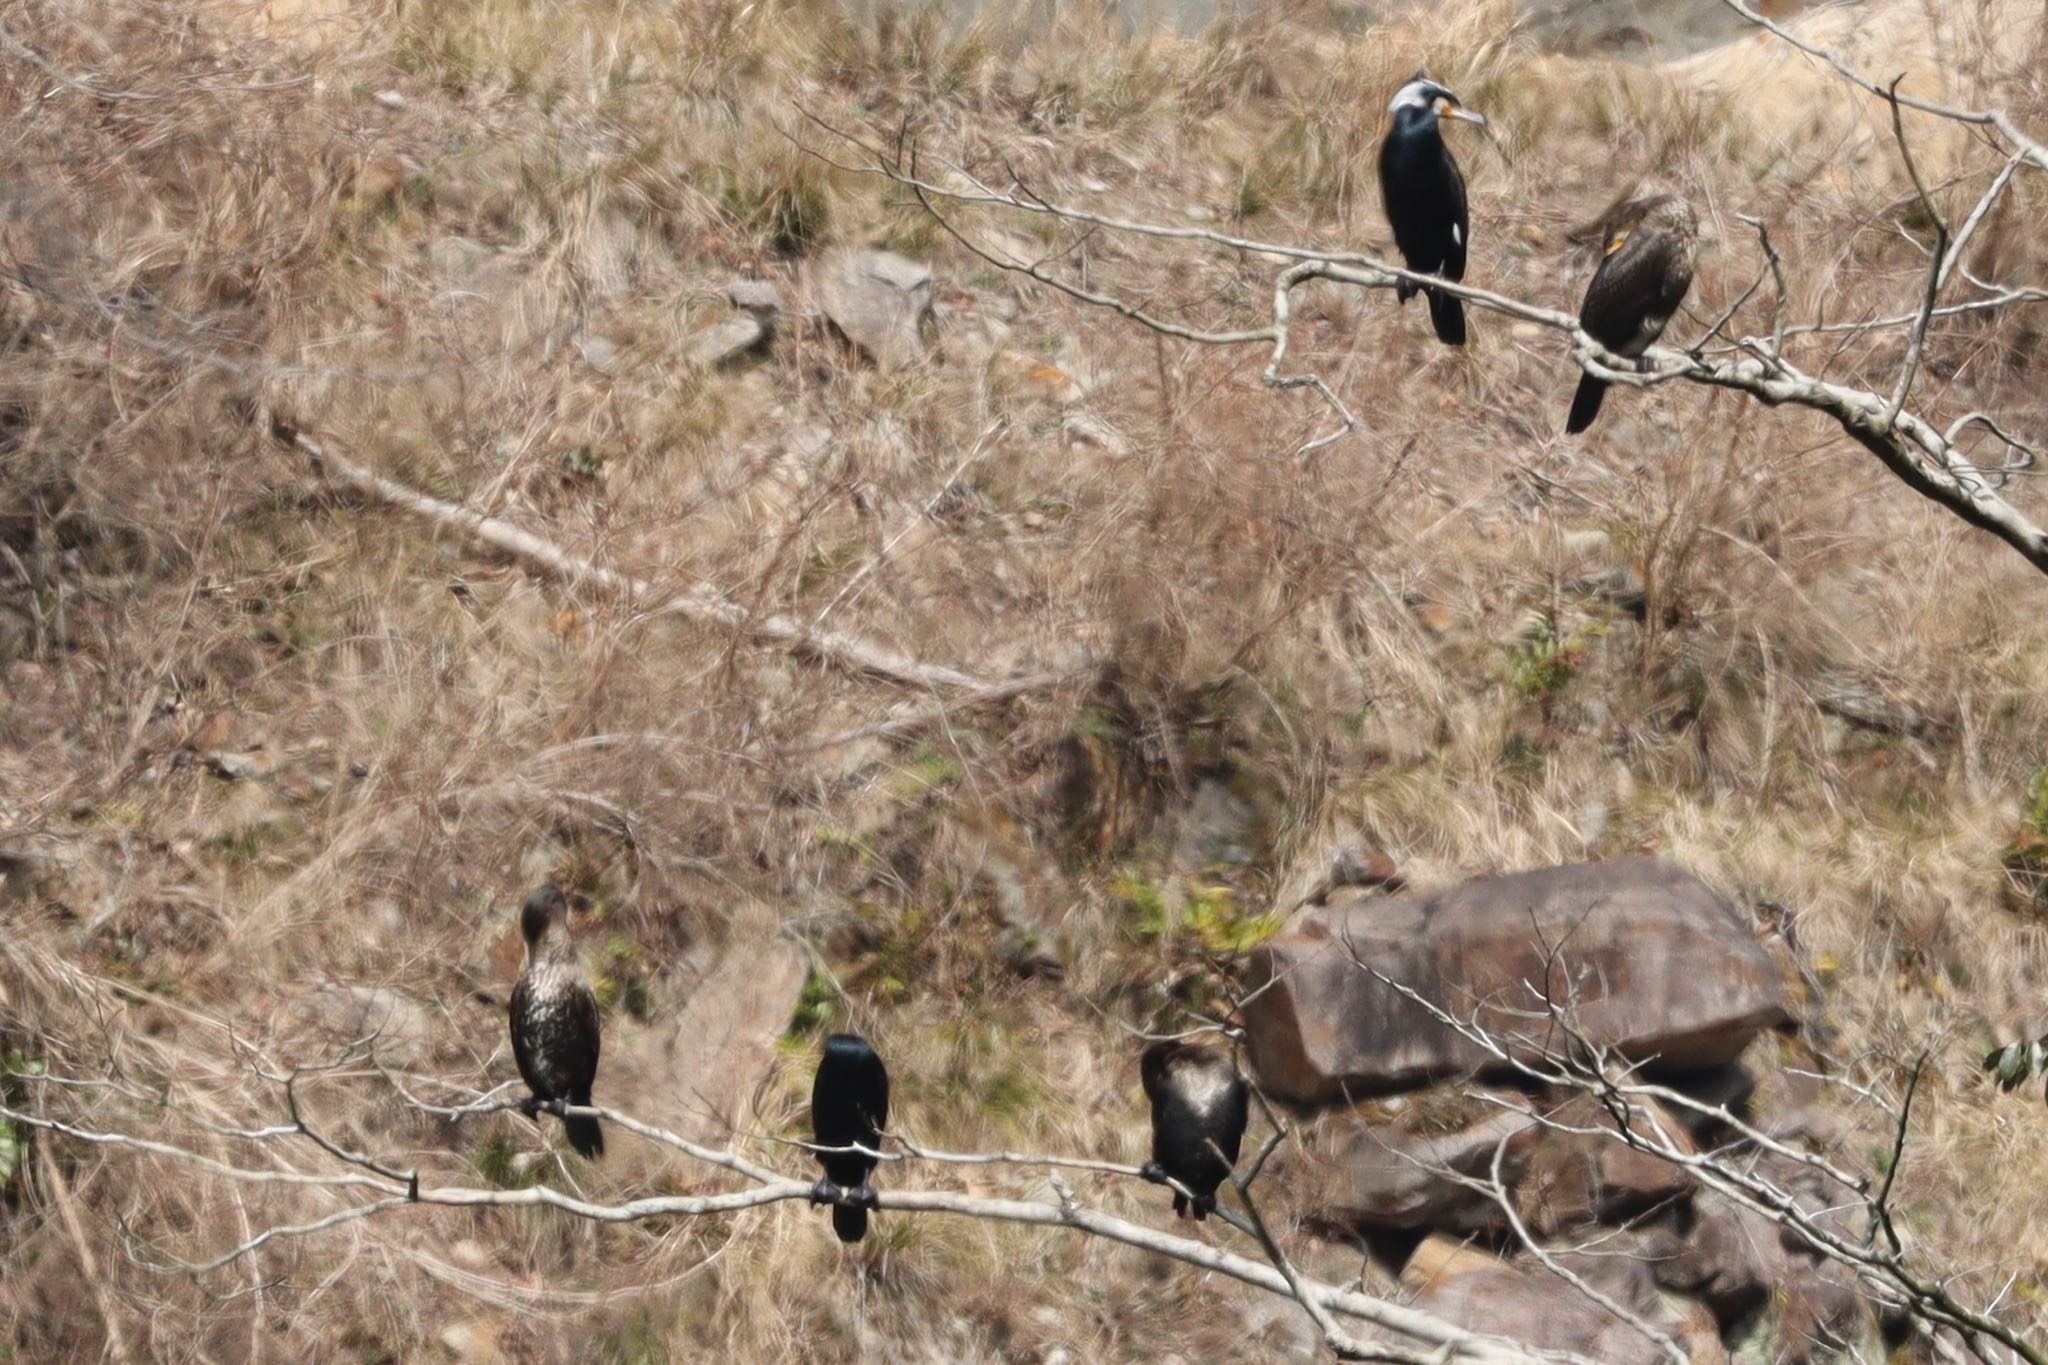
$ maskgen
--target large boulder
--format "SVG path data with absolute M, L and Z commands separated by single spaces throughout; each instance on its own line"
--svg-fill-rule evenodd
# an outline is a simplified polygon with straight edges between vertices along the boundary
M 1268 1094 L 1312 1104 L 1409 1088 L 1445 1076 L 1495 1068 L 1498 1059 L 1389 983 L 1399 983 L 1437 1010 L 1480 1027 L 1526 1058 L 1565 1051 L 1571 1041 L 1549 1014 L 1553 1008 L 1592 1044 L 1614 1048 L 1658 1074 L 1725 1066 L 1759 1031 L 1788 1021 L 1780 974 L 1735 909 L 1691 874 L 1652 858 L 1628 858 L 1471 880 L 1428 894 L 1372 898 L 1347 889 L 1302 912 L 1254 954 L 1245 1018 L 1252 1061 Z

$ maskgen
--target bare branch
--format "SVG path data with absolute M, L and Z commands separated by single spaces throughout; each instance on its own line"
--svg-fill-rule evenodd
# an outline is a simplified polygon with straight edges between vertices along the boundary
M 1038 674 L 1029 679 L 994 680 L 941 665 L 926 663 L 859 636 L 808 628 L 781 615 L 755 613 L 707 584 L 676 594 L 573 555 L 542 538 L 495 517 L 486 516 L 417 491 L 344 458 L 284 422 L 271 424 L 276 439 L 303 452 L 319 471 L 358 492 L 456 530 L 552 576 L 631 599 L 654 600 L 654 611 L 735 630 L 845 670 L 934 692 L 1012 695 L 1026 682 L 1043 683 L 1056 675 Z
M 176 1144 L 90 1129 L 19 1108 L 0 1106 L 0 1117 L 63 1135 L 182 1163 L 230 1178 L 310 1185 L 340 1192 L 360 1189 L 377 1197 L 310 1221 L 267 1228 L 211 1260 L 175 1262 L 178 1269 L 200 1272 L 220 1269 L 275 1241 L 301 1237 L 412 1205 L 463 1208 L 544 1207 L 596 1222 L 623 1223 L 655 1218 L 720 1216 L 781 1203 L 815 1201 L 815 1184 L 790 1178 L 732 1152 L 712 1150 L 608 1108 L 550 1105 L 552 1113 L 593 1117 L 749 1179 L 751 1188 L 704 1195 L 645 1196 L 615 1203 L 592 1202 L 543 1185 L 519 1189 L 487 1189 L 393 1180 L 355 1170 L 319 1174 L 246 1171 Z M 1570 1354 L 1538 1351 L 1505 1340 L 1465 1331 L 1424 1313 L 1339 1287 L 1317 1283 L 1201 1242 L 1144 1227 L 1080 1203 L 1054 1172 L 1058 1203 L 987 1199 L 951 1191 L 882 1189 L 876 1206 L 885 1211 L 949 1214 L 992 1221 L 1065 1228 L 1145 1250 L 1273 1292 L 1313 1302 L 1321 1312 L 1347 1316 L 1423 1344 L 1426 1350 L 1386 1343 L 1359 1344 L 1356 1358 L 1419 1365 L 1425 1362 L 1467 1362 L 1471 1365 L 1594 1365 Z M 518 1106 L 509 1102 L 493 1101 L 455 1106 L 419 1105 L 427 1111 L 463 1117 Z M 1080 1159 L 1023 1158 L 1021 1162 L 1124 1172 L 1108 1163 L 1084 1164 Z M 346 1151 L 330 1140 L 317 1144 L 323 1152 Z M 979 1165 L 979 1153 L 961 1159 Z

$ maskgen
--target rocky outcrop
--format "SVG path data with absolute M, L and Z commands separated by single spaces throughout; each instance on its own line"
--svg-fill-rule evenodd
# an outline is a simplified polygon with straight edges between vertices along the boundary
M 1473 1331 L 1509 1338 L 1538 1350 L 1564 1352 L 1608 1365 L 1660 1365 L 1666 1359 L 1651 1339 L 1546 1273 L 1504 1263 L 1445 1275 L 1415 1300 L 1415 1307 Z
M 1877 1329 L 1874 1317 L 1848 1272 L 1821 1259 L 1802 1239 L 1771 1220 L 1718 1194 L 1705 1191 L 1694 1200 L 1691 1224 L 1682 1235 L 1662 1231 L 1640 1252 L 1660 1287 L 1702 1301 L 1734 1339 L 1766 1344 L 1766 1358 L 1795 1365 L 1831 1360 L 1868 1347 Z M 1860 1238 L 1828 1199 L 1824 1184 L 1813 1171 L 1785 1158 L 1766 1155 L 1758 1167 L 1821 1223 L 1853 1242 Z
M 1532 1104 L 1526 1096 L 1465 1097 L 1455 1113 L 1442 1104 L 1361 1105 L 1348 1113 L 1326 1115 L 1317 1126 L 1322 1187 L 1305 1194 L 1320 1225 L 1360 1233 L 1431 1230 L 1499 1239 L 1513 1234 L 1506 1212 L 1491 1194 L 1466 1182 L 1491 1179 L 1498 1155 L 1500 1182 L 1523 1225 L 1544 1236 L 1634 1217 L 1690 1195 L 1697 1183 L 1685 1169 L 1636 1150 L 1598 1130 L 1613 1127 L 1613 1119 L 1586 1095 L 1534 1103 L 1548 1125 L 1519 1112 Z M 1658 1124 L 1683 1144 L 1683 1134 L 1669 1114 L 1658 1114 Z
M 1496 1059 L 1389 982 L 1403 985 L 1436 1009 L 1478 1025 L 1526 1057 L 1565 1047 L 1567 1040 L 1545 1014 L 1553 1004 L 1592 1044 L 1612 1047 L 1657 1073 L 1695 1071 L 1729 1064 L 1758 1032 L 1789 1020 L 1779 973 L 1734 908 L 1689 873 L 1655 859 L 1631 858 L 1476 879 L 1428 894 L 1373 898 L 1348 890 L 1333 893 L 1325 905 L 1306 909 L 1254 955 L 1245 1017 L 1252 1060 L 1269 1094 L 1309 1104 L 1392 1091 L 1495 1065 Z

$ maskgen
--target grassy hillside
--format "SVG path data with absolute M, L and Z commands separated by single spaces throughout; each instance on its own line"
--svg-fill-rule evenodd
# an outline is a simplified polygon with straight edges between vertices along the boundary
M 1510 5 L 1454 0 L 1342 38 L 1291 12 L 1174 39 L 1075 16 L 958 28 L 884 5 L 871 23 L 824 2 L 19 0 L 0 27 L 0 1055 L 132 1093 L 8 1081 L 9 1093 L 254 1164 L 286 1157 L 212 1129 L 282 1121 L 277 1072 L 380 1026 L 379 1057 L 412 1085 L 491 1086 L 514 1075 L 502 1023 L 522 894 L 551 875 L 595 897 L 584 945 L 606 1006 L 605 1103 L 715 1128 L 790 1171 L 818 1034 L 848 1025 L 875 1037 L 896 1072 L 898 1124 L 931 1145 L 1144 1158 L 1133 1027 L 1179 1027 L 1226 996 L 1229 970 L 1333 832 L 1357 831 L 1417 882 L 1639 850 L 1673 858 L 1756 912 L 1808 1019 L 1786 1059 L 1888 1086 L 1933 1053 L 1899 1193 L 1915 1234 L 2020 1314 L 2044 1312 L 2046 1115 L 1975 1074 L 1991 1042 L 2048 1030 L 2048 906 L 2006 871 L 2009 846 L 2048 840 L 2048 626 L 2041 580 L 2008 550 L 1915 499 L 1822 421 L 1691 388 L 1616 393 L 1586 441 L 1558 437 L 1574 374 L 1556 338 L 1477 313 L 1467 354 L 1437 347 L 1419 307 L 1329 287 L 1303 295 L 1295 358 L 1346 396 L 1365 429 L 1305 460 L 1328 409 L 1260 387 L 1264 354 L 1172 342 L 988 267 L 888 182 L 828 165 L 822 120 L 1122 215 L 1357 248 L 1386 241 L 1371 166 L 1387 94 L 1420 63 L 1497 122 L 1497 141 L 1455 134 L 1473 186 L 1473 283 L 1568 308 L 1591 269 L 1574 231 L 1647 176 L 1686 187 L 1708 232 L 1688 337 L 1742 291 L 1758 266 L 1744 214 L 1764 218 L 1792 268 L 1791 317 L 1838 321 L 1911 308 L 1927 226 L 1890 153 L 1881 105 L 1823 105 L 1753 40 L 1664 70 L 1543 56 L 1514 37 Z M 41 1138 L 27 1161 L 1 1142 L 0 1314 L 15 1358 L 280 1359 L 1190 1360 L 1299 1343 L 1291 1309 L 1135 1253 L 1041 1232 L 880 1214 L 866 1255 L 844 1256 L 816 1209 L 600 1227 L 538 1212 L 406 1212 L 284 1242 L 203 1276 L 150 1268 L 334 1210 L 331 1194 L 211 1181 L 186 1165 Z M 708 582 L 741 602 L 989 676 L 1066 669 L 1068 681 L 896 735 L 861 733 L 932 700 L 655 609 L 658 601 L 551 582 L 409 514 L 339 491 L 265 429 L 271 415 L 375 470 L 674 593 Z M 359 1063 L 308 1085 L 308 1108 L 347 1145 L 472 1181 L 550 1181 L 606 1198 L 712 1182 L 627 1141 L 600 1168 L 536 1158 L 560 1140 L 510 1115 L 450 1124 L 407 1109 L 388 1078 Z M 1271 262 L 968 212 L 958 226 L 1200 325 L 1260 325 Z M 934 268 L 939 312 L 924 363 L 883 372 L 836 337 L 810 302 L 809 272 L 838 246 L 885 246 Z M 2032 315 L 1943 321 L 1915 401 L 1943 423 L 1978 407 L 2030 433 L 2044 420 Z M 1891 51 L 2044 127 L 2031 34 L 1993 5 Z M 723 1065 L 674 1020 L 720 980 L 769 1019 L 721 1108 L 675 1071 Z M 683 359 L 737 277 L 778 281 L 788 310 L 765 353 L 705 371 Z M 1882 1121 L 1773 1069 L 1764 1103 L 1823 1111 L 1852 1159 L 1884 1160 Z M 1980 274 L 2036 280 L 2038 185 L 1982 235 Z M 1818 335 L 1801 354 L 1888 390 L 1902 336 Z M 1967 204 L 1998 158 L 1916 121 L 1926 171 Z M 1045 1189 L 1035 1173 L 972 1167 L 884 1174 L 1023 1198 Z M 1082 1177 L 1088 1199 L 1160 1220 L 1159 1190 Z M 1384 1289 L 1384 1271 L 1325 1247 L 1312 1265 Z M 2027 475 L 2007 495 L 2048 516 Z M 1768 330 L 1767 294 L 1736 325 Z

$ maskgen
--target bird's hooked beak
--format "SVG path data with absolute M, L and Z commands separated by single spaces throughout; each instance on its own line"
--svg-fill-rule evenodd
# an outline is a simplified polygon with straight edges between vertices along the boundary
M 1464 107 L 1456 100 L 1448 96 L 1439 97 L 1437 111 L 1440 117 L 1450 117 L 1470 122 L 1480 126 L 1486 126 L 1488 121 L 1484 115 Z

